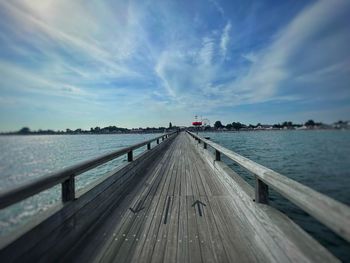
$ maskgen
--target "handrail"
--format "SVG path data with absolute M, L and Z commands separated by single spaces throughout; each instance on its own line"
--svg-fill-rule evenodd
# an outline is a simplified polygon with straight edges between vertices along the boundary
M 128 154 L 128 162 L 133 161 L 133 152 L 134 150 L 147 145 L 147 150 L 151 150 L 151 143 L 155 141 L 159 144 L 161 139 L 163 141 L 178 132 L 171 132 L 173 133 L 164 134 L 155 138 L 106 154 L 74 165 L 30 181 L 11 189 L 0 192 L 0 209 L 2 209 L 48 189 L 58 184 L 62 183 L 62 201 L 65 202 L 70 201 L 75 199 L 75 184 L 74 179 L 76 176 L 123 155 Z
M 349 242 L 350 242 L 350 207 L 310 188 L 276 172 L 257 163 L 213 142 L 203 138 L 191 132 L 187 131 L 189 135 L 196 139 L 199 143 L 203 142 L 204 149 L 207 149 L 207 144 L 215 150 L 215 160 L 220 161 L 221 157 L 221 153 L 241 166 L 252 172 L 256 176 L 255 193 L 255 202 L 268 204 L 268 188 L 269 186 L 293 203 L 306 212 L 331 229 L 337 234 Z

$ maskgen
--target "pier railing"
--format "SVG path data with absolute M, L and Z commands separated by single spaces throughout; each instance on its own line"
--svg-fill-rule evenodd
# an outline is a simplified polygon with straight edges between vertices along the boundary
M 0 209 L 2 209 L 19 202 L 43 191 L 51 188 L 56 185 L 61 184 L 62 202 L 64 203 L 75 199 L 75 177 L 83 173 L 106 163 L 123 155 L 127 155 L 128 162 L 133 162 L 133 151 L 147 145 L 147 150 L 151 150 L 151 143 L 156 141 L 157 145 L 176 133 L 177 132 L 172 133 L 164 134 L 155 138 L 115 151 L 87 161 L 84 161 L 78 164 L 65 168 L 61 170 L 36 179 L 15 187 L 11 189 L 0 192 Z
M 266 204 L 268 204 L 268 189 L 270 187 L 303 210 L 328 227 L 341 237 L 350 242 L 350 208 L 346 205 L 341 203 L 306 186 L 276 172 L 259 164 L 209 140 L 205 139 L 191 132 L 186 132 L 201 144 L 205 150 L 208 146 L 212 147 L 215 151 L 214 161 L 221 161 L 221 154 L 222 154 L 254 174 L 255 176 L 255 202 Z

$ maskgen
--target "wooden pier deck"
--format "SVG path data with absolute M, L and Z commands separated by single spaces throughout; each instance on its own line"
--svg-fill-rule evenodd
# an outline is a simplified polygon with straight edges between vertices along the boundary
M 94 187 L 84 195 L 76 200 L 68 201 L 67 207 L 62 208 L 42 223 L 34 226 L 1 250 L 0 255 L 1 262 L 34 260 L 45 262 L 53 261 L 70 262 L 297 262 L 337 262 L 336 258 L 286 216 L 263 202 L 255 202 L 255 193 L 253 188 L 221 161 L 215 159 L 206 149 L 208 141 L 199 143 L 187 133 L 183 132 L 178 135 L 171 136 L 163 143 L 155 147 L 153 155 L 147 153 L 140 157 L 133 167 L 141 166 L 132 172 L 128 184 L 124 184 L 129 178 L 117 184 L 123 188 L 123 192 L 113 184 L 119 178 L 122 170 L 124 178 L 133 169 L 127 165 L 107 177 L 115 179 L 101 188 L 106 179 L 102 180 Z M 34 245 L 26 249 L 20 247 L 30 240 Z M 65 218 L 59 221 L 57 213 Z M 73 204 L 81 199 L 82 205 Z M 87 218 L 92 217 L 91 223 Z
M 232 179 L 219 176 L 208 165 L 203 158 L 199 158 L 188 135 L 181 133 L 174 141 L 172 146 L 155 165 L 139 186 L 131 195 L 132 201 L 127 204 L 122 211 L 116 211 L 119 222 L 103 233 L 110 236 L 102 246 L 97 259 L 103 262 L 232 262 L 238 261 L 242 262 L 273 261 L 282 262 L 292 261 L 297 254 L 301 256 L 307 242 L 303 244 L 290 244 L 283 234 L 271 229 L 275 228 L 266 215 L 261 224 L 257 224 L 255 212 L 241 210 L 246 205 L 239 195 L 226 180 Z M 319 260 L 324 259 L 319 253 L 315 253 Z M 86 251 L 79 252 L 85 260 Z M 128 207 L 141 211 L 134 213 Z M 289 249 L 280 249 L 285 245 Z M 196 201 L 202 202 L 194 205 Z

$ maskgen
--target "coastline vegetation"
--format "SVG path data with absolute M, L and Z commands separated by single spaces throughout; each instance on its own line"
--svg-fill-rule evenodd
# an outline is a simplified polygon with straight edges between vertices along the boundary
M 50 129 L 46 130 L 38 129 L 40 130 L 32 130 L 28 127 L 24 127 L 17 131 L 0 133 L 0 135 L 63 135 L 68 134 L 66 135 L 89 134 L 121 134 L 144 133 L 162 133 L 166 130 L 170 128 L 173 129 L 178 128 L 169 124 L 169 128 L 164 127 L 160 127 L 134 128 L 131 129 L 114 126 L 109 126 L 101 128 L 101 127 L 90 128 L 89 130 L 85 130 L 80 128 L 74 130 L 70 129 L 62 130 L 55 131 Z
M 242 130 L 240 131 L 249 130 L 295 130 L 318 129 L 350 129 L 350 122 L 341 120 L 336 122 L 332 124 L 327 124 L 320 122 L 316 122 L 313 120 L 309 120 L 302 124 L 298 123 L 294 123 L 290 121 L 286 121 L 282 123 L 272 124 L 274 125 L 267 124 L 263 124 L 259 123 L 255 125 L 251 124 L 247 125 L 239 122 L 235 122 L 229 123 L 225 125 L 219 120 L 214 123 L 213 127 L 209 126 L 203 127 L 203 129 L 208 131 L 212 130 L 219 131 L 217 130 L 226 131 L 224 130 L 230 131 L 235 130 L 233 131 Z
M 86 130 L 79 128 L 74 130 L 70 129 L 56 131 L 51 129 L 43 130 L 42 129 L 36 130 L 32 130 L 28 127 L 24 127 L 17 131 L 0 133 L 0 135 L 61 135 L 68 134 L 66 135 L 89 134 L 122 134 L 145 133 L 161 133 L 172 130 L 183 129 L 213 131 L 237 131 L 260 130 L 292 130 L 321 129 L 333 129 L 350 130 L 350 121 L 338 121 L 332 124 L 325 124 L 321 122 L 316 122 L 312 120 L 309 120 L 303 124 L 299 124 L 288 121 L 281 123 L 271 125 L 258 123 L 256 125 L 250 124 L 249 125 L 238 122 L 229 123 L 225 125 L 220 121 L 216 121 L 213 126 L 208 125 L 197 128 L 193 127 L 182 127 L 174 126 L 170 121 L 168 127 L 161 127 L 131 128 L 131 129 L 114 126 L 100 127 L 93 127 L 88 130 Z

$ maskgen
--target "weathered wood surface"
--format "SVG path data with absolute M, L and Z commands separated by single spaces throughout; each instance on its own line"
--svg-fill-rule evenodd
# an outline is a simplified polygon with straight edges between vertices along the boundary
M 350 242 L 350 208 L 346 205 L 339 202 L 291 179 L 276 172 L 253 161 L 225 148 L 218 144 L 200 137 L 190 132 L 191 135 L 209 145 L 215 149 L 216 153 L 219 152 L 223 154 L 240 165 L 256 175 L 258 181 L 257 190 L 257 201 L 263 200 L 261 201 L 266 204 L 267 198 L 267 186 L 271 186 L 276 191 L 322 223 L 331 229 L 337 234 L 349 242 Z
M 98 202 L 93 202 L 96 207 L 83 208 L 80 216 L 88 218 L 95 213 L 104 213 L 106 215 L 95 218 L 88 228 L 78 231 L 79 236 L 65 237 L 79 225 L 79 221 L 65 231 L 53 229 L 50 246 L 45 246 L 41 243 L 36 246 L 34 250 L 30 249 L 17 260 L 23 259 L 40 261 L 85 262 L 288 262 L 336 262 L 337 260 L 324 248 L 284 215 L 271 207 L 253 201 L 254 190 L 222 162 L 216 161 L 203 146 L 186 134 L 182 133 L 169 142 L 170 145 L 147 159 L 147 167 L 134 165 L 139 168 L 124 175 L 136 175 L 138 179 L 130 181 L 129 186 L 121 201 L 113 191 L 120 181 L 114 181 L 111 187 L 100 188 Z M 99 207 L 99 202 L 106 202 L 105 206 Z M 54 242 L 62 248 L 56 250 Z M 92 203 L 86 201 L 85 206 Z M 109 201 L 103 201 L 106 197 Z

